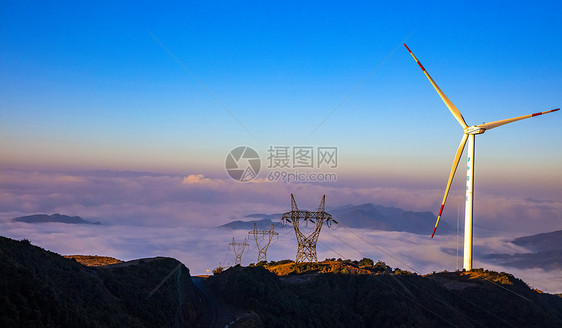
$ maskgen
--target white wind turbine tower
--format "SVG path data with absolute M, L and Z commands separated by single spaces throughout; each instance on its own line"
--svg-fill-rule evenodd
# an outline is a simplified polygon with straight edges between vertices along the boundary
M 409 48 L 404 44 L 406 48 L 420 67 L 450 111 L 463 128 L 464 133 L 454 159 L 447 184 L 445 192 L 436 223 L 431 237 L 433 238 L 438 224 L 448 195 L 451 184 L 466 143 L 468 139 L 467 174 L 466 200 L 465 215 L 464 244 L 464 253 L 463 268 L 470 271 L 472 267 L 473 215 L 473 204 L 474 194 L 473 189 L 474 185 L 475 147 L 475 135 L 484 133 L 486 131 L 509 123 L 557 111 L 560 108 L 547 111 L 486 123 L 472 126 L 468 126 L 460 112 L 441 90 L 428 73 Z

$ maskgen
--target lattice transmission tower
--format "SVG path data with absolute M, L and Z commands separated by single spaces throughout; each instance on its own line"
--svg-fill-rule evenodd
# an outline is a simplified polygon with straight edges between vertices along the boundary
M 292 193 L 291 196 L 291 211 L 283 214 L 282 219 L 283 224 L 290 223 L 293 225 L 298 243 L 298 248 L 295 263 L 310 262 L 317 262 L 316 246 L 322 226 L 325 221 L 328 226 L 330 226 L 332 222 L 337 224 L 338 222 L 334 220 L 330 214 L 325 212 L 325 195 L 324 195 L 316 212 L 299 210 Z M 300 229 L 300 225 L 302 222 L 315 224 L 315 229 L 308 235 L 304 234 Z
M 254 224 L 254 229 L 248 232 L 249 235 L 253 235 L 257 246 L 258 252 L 258 258 L 257 262 L 267 261 L 267 251 L 274 236 L 280 234 L 274 231 L 274 224 L 272 224 L 269 230 L 258 230 L 256 222 Z M 264 244 L 260 245 L 260 240 Z
M 233 247 L 235 258 L 235 264 L 233 265 L 241 265 L 242 260 L 242 256 L 245 249 L 245 248 L 250 245 L 246 242 L 247 240 L 245 237 L 243 242 L 235 242 L 235 240 L 233 236 L 232 241 L 232 242 L 228 244 Z

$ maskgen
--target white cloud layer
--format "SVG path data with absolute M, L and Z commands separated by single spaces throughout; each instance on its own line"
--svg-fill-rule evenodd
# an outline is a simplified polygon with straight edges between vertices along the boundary
M 221 264 L 232 264 L 233 254 L 228 245 L 233 236 L 240 240 L 247 236 L 247 232 L 215 229 L 218 225 L 242 218 L 251 213 L 278 213 L 287 211 L 290 207 L 289 195 L 293 192 L 301 209 L 315 209 L 322 195 L 326 194 L 328 207 L 369 202 L 416 211 L 437 210 L 443 190 L 400 187 L 358 187 L 340 182 L 331 184 L 291 184 L 262 181 L 255 183 L 239 183 L 227 178 L 219 179 L 198 174 L 180 175 L 128 172 L 95 171 L 83 172 L 48 172 L 0 169 L 0 234 L 15 239 L 27 238 L 37 245 L 62 254 L 92 254 L 112 256 L 125 260 L 161 255 L 178 258 L 190 268 L 194 274 L 201 274 Z M 541 270 L 515 270 L 480 261 L 485 254 L 525 252 L 508 241 L 516 237 L 562 229 L 562 203 L 555 197 L 544 199 L 478 193 L 475 221 L 475 266 L 513 273 L 535 287 L 552 292 L 560 292 L 562 272 L 545 272 Z M 432 240 L 428 236 L 400 232 L 358 231 L 340 227 L 336 230 L 323 229 L 318 246 L 319 258 L 343 257 L 357 259 L 366 256 L 387 262 L 391 266 L 424 273 L 457 269 L 456 236 L 439 236 Z M 37 213 L 57 213 L 80 216 L 84 219 L 103 222 L 102 226 L 51 223 L 45 224 L 31 224 L 11 222 L 11 218 Z M 291 229 L 284 229 L 268 254 L 269 260 L 294 259 L 296 248 L 294 233 Z M 254 262 L 258 254 L 251 239 L 250 248 L 245 254 L 244 263 Z M 456 206 L 450 206 L 445 219 L 454 226 L 456 222 Z M 449 204 L 461 202 L 462 196 L 452 194 Z M 460 243 L 462 255 L 462 237 Z

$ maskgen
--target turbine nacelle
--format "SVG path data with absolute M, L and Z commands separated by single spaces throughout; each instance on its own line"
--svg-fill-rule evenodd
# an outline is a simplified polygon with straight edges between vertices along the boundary
M 480 126 L 470 126 L 464 129 L 464 133 L 468 135 L 475 135 L 484 133 L 486 130 L 486 129 Z

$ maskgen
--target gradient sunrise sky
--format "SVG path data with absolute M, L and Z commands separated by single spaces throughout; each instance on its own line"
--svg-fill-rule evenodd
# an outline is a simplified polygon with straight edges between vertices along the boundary
M 154 5 L 148 3 L 24 2 L 2 2 L 0 9 L 0 167 L 39 170 L 128 170 L 202 175 L 225 179 L 224 160 L 229 150 L 240 145 L 252 146 L 264 157 L 270 145 L 338 146 L 339 153 L 338 182 L 352 186 L 398 186 L 406 188 L 443 188 L 463 132 L 401 43 L 405 41 L 471 125 L 560 107 L 562 72 L 562 25 L 559 19 L 562 7 L 559 2 L 508 3 L 395 2 L 379 3 L 287 2 L 223 2 L 177 2 Z M 562 180 L 562 117 L 559 112 L 498 128 L 477 138 L 477 190 L 560 200 Z M 209 89 L 209 93 L 178 61 Z
M 290 208 L 289 194 L 293 193 L 302 209 L 314 209 L 324 193 L 328 208 L 348 204 L 372 203 L 415 211 L 438 211 L 453 158 L 463 132 L 402 43 L 406 43 L 471 125 L 558 108 L 562 102 L 562 5 L 561 1 L 505 2 L 328 2 L 324 1 L 276 2 L 224 1 L 218 2 L 73 2 L 1 1 L 0 6 L 0 234 L 16 239 L 28 238 L 34 244 L 62 254 L 96 254 L 128 259 L 152 256 L 174 256 L 199 275 L 229 259 L 224 254 L 233 234 L 242 239 L 248 231 L 217 231 L 216 226 L 255 213 L 282 213 Z M 513 273 L 545 291 L 560 292 L 560 271 L 518 270 L 499 266 L 486 259 L 485 254 L 526 252 L 508 242 L 516 237 L 562 229 L 562 112 L 558 112 L 499 127 L 476 138 L 475 218 L 475 265 Z M 269 146 L 336 146 L 339 152 L 336 183 L 263 183 L 268 170 L 263 169 L 256 183 L 238 183 L 228 177 L 224 162 L 229 151 L 242 144 L 257 149 L 265 166 Z M 420 273 L 456 268 L 456 236 L 438 234 L 431 240 L 429 231 L 418 234 L 377 231 L 356 231 L 393 254 L 369 253 L 395 267 L 403 267 L 396 259 L 422 267 Z M 56 212 L 102 222 L 100 226 L 52 224 L 34 225 L 10 221 L 16 216 Z M 352 242 L 342 229 L 321 234 L 318 258 L 339 257 L 331 247 L 351 258 L 365 256 L 338 242 L 339 238 Z M 459 169 L 441 222 L 455 226 L 464 200 L 464 169 Z M 292 258 L 296 244 L 288 239 L 272 248 L 274 260 Z

